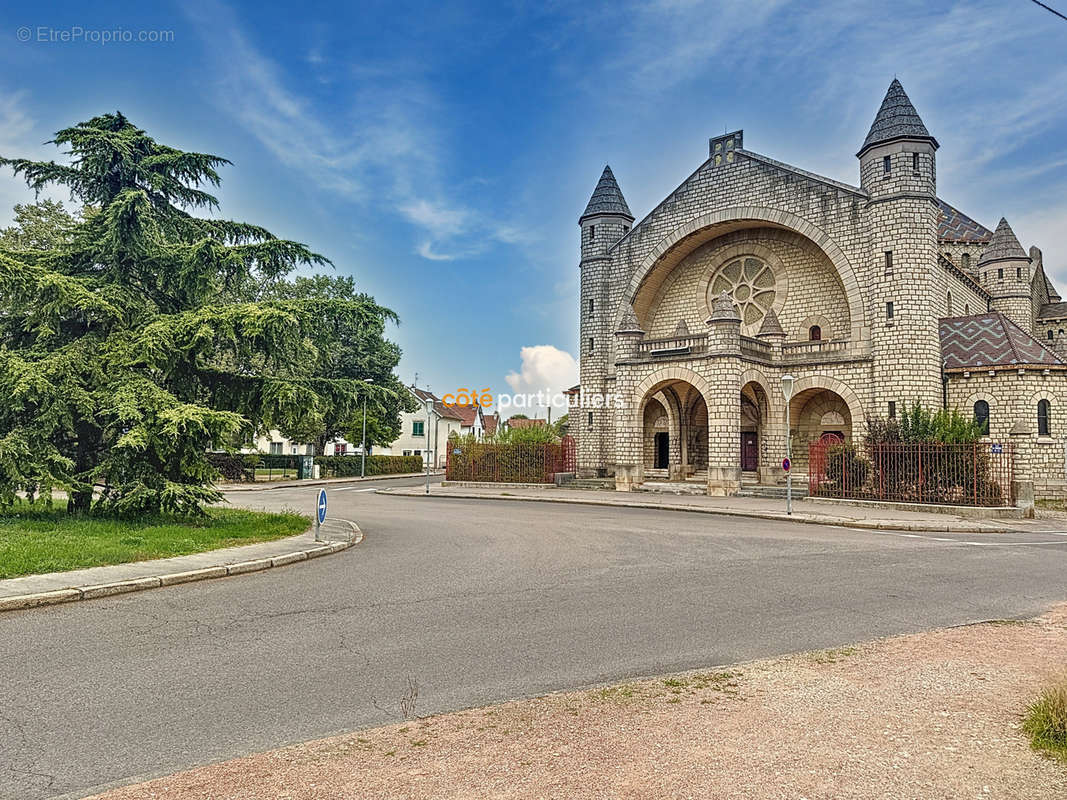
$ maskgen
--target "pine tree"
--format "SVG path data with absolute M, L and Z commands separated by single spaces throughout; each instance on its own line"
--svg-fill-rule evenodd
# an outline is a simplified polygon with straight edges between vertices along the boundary
M 355 332 L 360 346 L 385 355 L 367 358 L 380 378 L 394 368 L 400 351 L 383 338 L 385 321 L 396 316 L 366 295 L 275 292 L 264 299 L 263 286 L 279 285 L 294 268 L 330 265 L 328 260 L 299 243 L 280 239 L 255 224 L 194 216 L 196 210 L 217 210 L 219 202 L 203 188 L 220 184 L 218 169 L 229 162 L 220 156 L 182 151 L 159 143 L 118 113 L 103 115 L 58 132 L 53 143 L 66 148 L 69 164 L 0 158 L 34 190 L 56 185 L 68 187 L 73 200 L 92 210 L 48 249 L 0 249 L 0 502 L 13 502 L 19 490 L 50 497 L 54 488 L 68 491 L 68 509 L 130 515 L 200 512 L 203 504 L 220 500 L 206 451 L 231 446 L 255 429 L 313 429 L 329 418 L 354 418 L 365 394 L 394 410 L 398 402 L 394 385 L 368 385 L 359 374 L 323 374 L 324 355 L 337 348 L 338 331 Z

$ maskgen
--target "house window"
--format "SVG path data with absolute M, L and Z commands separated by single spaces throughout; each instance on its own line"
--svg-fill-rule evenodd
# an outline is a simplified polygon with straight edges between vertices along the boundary
M 887 155 L 883 159 L 883 170 L 886 175 L 891 174 L 891 157 Z
M 1039 436 L 1050 436 L 1050 402 L 1046 399 L 1042 399 L 1037 403 L 1038 433 Z
M 971 258 L 969 253 L 963 253 L 961 256 L 961 262 L 962 266 L 965 270 L 969 270 L 971 265 Z
M 284 442 L 270 442 L 270 454 L 275 455 L 280 455 L 284 454 Z
M 814 325 L 809 328 L 809 341 L 821 341 L 821 327 L 818 325 Z
M 416 456 L 421 456 L 422 454 L 422 450 L 418 449 L 417 449 L 413 451 L 413 455 Z
M 896 418 L 896 405 L 895 401 L 888 401 L 888 416 L 891 420 Z
M 886 318 L 891 320 L 894 316 L 894 310 L 893 303 L 894 302 L 890 301 L 886 303 Z
M 885 269 L 884 270 L 885 275 L 891 275 L 893 270 L 893 251 L 888 250 L 884 252 Z
M 407 450 L 403 450 L 402 453 L 403 456 L 411 456 L 413 452 L 409 449 Z
M 982 435 L 989 436 L 989 423 L 990 409 L 987 401 L 983 400 L 979 400 L 974 403 L 973 409 L 975 422 L 979 425 Z
M 912 153 L 913 171 L 917 174 L 920 170 L 919 157 L 919 153 Z
M 295 444 L 294 443 L 291 447 L 291 454 L 293 455 L 297 455 L 299 447 Z
M 424 436 L 424 421 L 413 421 L 412 426 L 412 436 Z

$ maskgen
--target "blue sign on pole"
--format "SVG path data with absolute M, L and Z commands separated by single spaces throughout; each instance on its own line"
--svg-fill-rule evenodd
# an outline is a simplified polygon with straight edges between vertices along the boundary
M 321 524 L 325 521 L 327 514 L 327 497 L 325 489 L 320 489 L 317 504 L 317 519 L 319 524 Z

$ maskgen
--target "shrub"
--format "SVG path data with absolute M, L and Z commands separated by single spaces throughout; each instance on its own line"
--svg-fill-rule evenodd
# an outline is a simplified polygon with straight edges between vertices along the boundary
M 1035 749 L 1044 750 L 1067 762 L 1067 676 L 1044 690 L 1038 698 L 1028 707 L 1023 724 L 1023 730 L 1030 736 L 1031 744 Z
M 860 455 L 854 446 L 850 444 L 832 445 L 826 452 L 826 479 L 838 492 L 843 485 L 847 493 L 856 493 L 864 490 L 871 472 L 870 463 Z
M 424 467 L 422 456 L 398 456 L 369 454 L 366 459 L 366 475 L 371 476 L 377 475 L 417 473 L 423 471 Z M 320 456 L 315 458 L 315 463 L 320 466 L 320 476 L 325 477 L 351 477 L 360 476 L 362 469 L 362 455 L 346 455 L 344 456 Z

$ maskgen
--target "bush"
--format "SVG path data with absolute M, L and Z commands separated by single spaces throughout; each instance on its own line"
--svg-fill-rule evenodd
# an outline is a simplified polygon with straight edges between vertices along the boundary
M 366 459 L 366 476 L 394 474 L 406 474 L 422 472 L 424 468 L 422 456 L 368 455 Z M 344 456 L 319 456 L 315 458 L 315 463 L 320 466 L 320 477 L 359 477 L 362 469 L 362 455 L 346 455 Z
M 825 474 L 827 481 L 832 485 L 827 487 L 828 493 L 838 494 L 843 486 L 846 493 L 853 495 L 863 492 L 871 473 L 870 463 L 859 454 L 855 447 L 849 444 L 833 445 L 827 449 Z
M 1067 762 L 1067 676 L 1043 691 L 1039 697 L 1028 707 L 1023 724 L 1023 730 L 1030 736 L 1031 744 L 1035 749 L 1044 750 Z

